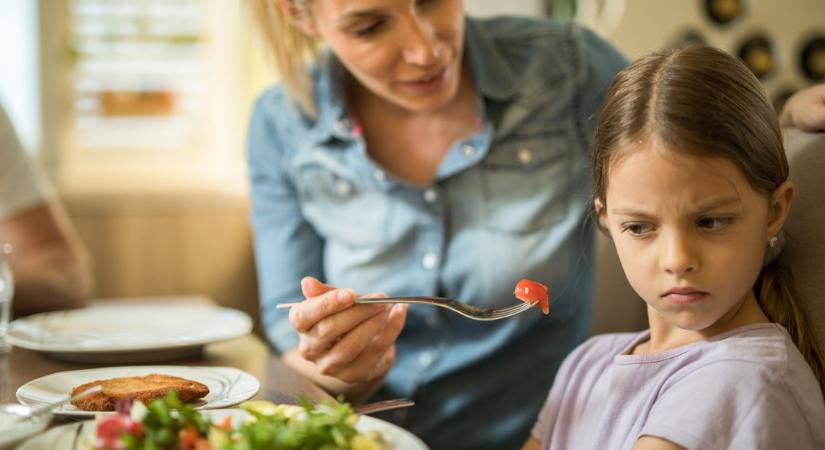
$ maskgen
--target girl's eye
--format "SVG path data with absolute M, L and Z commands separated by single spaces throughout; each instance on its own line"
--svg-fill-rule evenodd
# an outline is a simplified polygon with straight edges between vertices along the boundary
M 380 20 L 373 22 L 366 26 L 359 28 L 355 30 L 355 35 L 359 37 L 365 37 L 375 33 L 380 30 L 383 25 L 383 21 Z
M 733 217 L 705 217 L 707 218 L 702 218 L 697 221 L 697 226 L 709 230 L 718 230 L 724 226 L 729 224 L 733 221 Z
M 640 236 L 651 231 L 653 227 L 649 224 L 639 223 L 628 223 L 630 224 L 625 224 L 623 228 L 623 232 L 627 232 L 634 236 Z

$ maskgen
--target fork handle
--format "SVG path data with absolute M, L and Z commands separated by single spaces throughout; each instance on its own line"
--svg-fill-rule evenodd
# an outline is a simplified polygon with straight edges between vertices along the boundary
M 437 297 L 375 297 L 373 298 L 357 298 L 354 303 L 407 303 L 428 304 L 432 304 L 427 300 L 444 301 L 448 299 Z M 276 305 L 276 309 L 281 309 L 290 308 L 303 302 L 289 302 L 287 303 L 281 303 Z

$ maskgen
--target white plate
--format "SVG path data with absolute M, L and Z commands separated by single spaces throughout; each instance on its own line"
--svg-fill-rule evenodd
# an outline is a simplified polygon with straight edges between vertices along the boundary
M 93 442 L 94 432 L 94 421 L 84 421 L 77 423 L 72 423 L 61 425 L 31 439 L 16 450 L 87 450 L 85 443 Z M 418 438 L 411 433 L 393 424 L 368 416 L 361 416 L 355 426 L 360 431 L 379 431 L 390 444 L 388 450 L 428 450 L 427 446 Z M 233 417 L 232 423 L 240 423 L 248 415 L 245 411 L 238 409 L 223 409 L 221 410 L 203 411 L 215 423 L 219 423 L 228 415 Z
M 210 409 L 223 408 L 237 404 L 254 396 L 260 388 L 260 382 L 249 373 L 229 367 L 171 366 L 128 366 L 59 372 L 36 379 L 25 384 L 18 389 L 16 395 L 19 402 L 25 405 L 35 407 L 63 400 L 67 398 L 70 391 L 79 385 L 97 380 L 129 376 L 143 376 L 153 373 L 177 376 L 205 384 L 210 392 L 196 407 L 200 409 Z M 81 410 L 70 404 L 66 404 L 53 410 L 55 415 L 74 416 L 94 416 L 97 412 Z
M 154 362 L 190 356 L 198 351 L 206 344 L 230 339 L 248 334 L 252 328 L 251 320 L 247 314 L 237 310 L 194 303 L 165 304 L 161 302 L 99 304 L 88 308 L 39 314 L 15 320 L 9 326 L 8 341 L 15 346 L 48 353 L 53 356 L 65 360 L 115 364 L 121 363 Z
M 2 404 L 0 407 L 0 450 L 10 450 L 16 447 L 20 443 L 30 437 L 42 432 L 47 426 L 52 418 L 51 414 L 46 413 L 33 417 L 28 417 L 31 412 L 30 408 L 17 404 Z M 16 421 L 22 418 L 21 422 Z

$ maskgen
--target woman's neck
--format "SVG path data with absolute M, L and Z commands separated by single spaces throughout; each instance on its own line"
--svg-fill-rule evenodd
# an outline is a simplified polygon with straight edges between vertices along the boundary
M 650 339 L 637 345 L 632 351 L 633 354 L 656 353 L 669 350 L 725 333 L 744 326 L 761 323 L 771 323 L 760 307 L 753 292 L 749 292 L 742 301 L 709 327 L 699 330 L 689 330 L 677 327 L 670 323 L 652 307 L 647 306 L 650 329 Z
M 462 79 L 456 94 L 448 103 L 435 110 L 420 112 L 406 110 L 372 93 L 364 93 L 356 88 L 352 91 L 350 109 L 360 123 L 368 154 L 383 168 L 397 177 L 413 184 L 424 185 L 431 183 L 442 159 L 451 146 L 457 141 L 471 135 L 479 129 L 479 122 L 475 110 L 476 102 L 475 88 L 466 69 L 462 72 Z

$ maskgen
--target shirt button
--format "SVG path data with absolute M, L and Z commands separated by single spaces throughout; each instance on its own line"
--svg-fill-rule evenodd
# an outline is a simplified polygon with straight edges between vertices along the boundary
M 475 153 L 475 148 L 470 145 L 466 144 L 461 147 L 461 151 L 464 156 L 470 158 L 468 157 L 472 157 Z
M 381 170 L 377 170 L 373 173 L 373 177 L 377 182 L 381 182 L 385 181 L 386 177 L 385 173 Z
M 349 196 L 352 191 L 352 185 L 348 182 L 343 180 L 339 180 L 335 185 L 335 189 L 338 195 L 344 197 Z
M 343 119 L 336 122 L 335 127 L 337 130 L 343 132 L 349 130 L 350 126 L 350 121 L 347 119 Z
M 434 268 L 437 262 L 437 255 L 431 252 L 427 252 L 424 256 L 422 260 L 422 266 L 427 269 L 431 269 Z
M 418 357 L 418 362 L 419 362 L 421 366 L 426 366 L 424 367 L 431 365 L 434 359 L 434 357 L 432 353 L 428 351 L 426 351 L 421 353 Z
M 518 160 L 524 165 L 525 165 L 529 164 L 532 160 L 533 159 L 533 155 L 531 150 L 526 148 L 521 148 L 523 149 L 518 150 L 517 155 Z
M 434 203 L 437 199 L 438 198 L 438 194 L 435 189 L 431 188 L 429 188 L 424 191 L 423 195 L 424 201 L 430 204 Z

